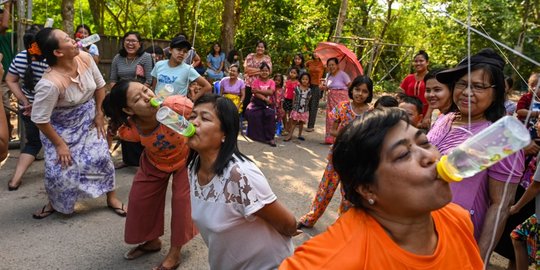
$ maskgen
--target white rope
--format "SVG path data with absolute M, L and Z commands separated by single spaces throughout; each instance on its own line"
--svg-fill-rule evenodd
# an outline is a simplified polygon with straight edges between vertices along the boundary
M 199 0 L 197 4 L 197 7 L 195 13 L 195 23 L 194 27 L 193 36 L 192 47 L 194 48 L 195 46 L 196 34 L 198 23 L 198 11 L 200 6 L 201 0 Z
M 468 62 L 467 67 L 468 81 L 467 79 L 468 89 L 468 93 L 467 91 L 468 97 L 468 129 L 471 130 L 471 121 L 472 123 L 471 114 L 471 98 L 472 94 L 471 83 L 471 60 L 470 62 L 471 54 L 471 35 L 470 31 L 471 25 L 471 0 L 468 1 L 467 28 L 467 58 Z
M 148 15 L 149 19 L 150 34 L 152 49 L 153 55 L 157 54 L 156 53 L 155 50 L 154 37 L 153 33 L 152 18 L 153 17 L 149 16 Z M 149 13 L 151 13 L 152 5 L 151 0 L 148 0 L 148 6 L 150 6 L 149 11 Z M 155 65 L 155 61 L 153 57 L 152 56 L 152 61 L 153 61 Z
M 80 15 L 81 25 L 85 25 L 84 22 L 83 12 L 82 7 L 82 1 L 79 1 L 79 5 Z

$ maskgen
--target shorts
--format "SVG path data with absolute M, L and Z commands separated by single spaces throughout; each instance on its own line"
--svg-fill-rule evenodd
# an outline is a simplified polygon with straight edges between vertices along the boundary
M 291 112 L 292 110 L 292 106 L 293 108 L 292 104 L 293 100 L 291 99 L 289 99 L 285 98 L 282 105 L 285 112 Z

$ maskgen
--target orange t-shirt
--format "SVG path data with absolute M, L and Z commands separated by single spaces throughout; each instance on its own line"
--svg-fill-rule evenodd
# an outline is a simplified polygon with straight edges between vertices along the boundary
M 162 171 L 170 173 L 175 171 L 186 165 L 187 156 L 189 152 L 189 148 L 186 143 L 188 139 L 164 125 L 160 124 L 149 134 L 142 134 L 131 120 L 129 120 L 129 125 L 122 125 L 118 131 L 119 136 L 124 140 L 132 142 L 140 142 L 145 148 L 144 152 L 153 166 Z M 165 99 L 163 105 L 168 107 L 185 117 L 191 114 L 193 104 L 190 100 L 183 96 L 171 96 Z
M 322 61 L 310 60 L 306 62 L 306 67 L 309 71 L 310 77 L 311 77 L 311 81 L 310 83 L 314 85 L 318 85 L 322 82 L 319 81 L 322 79 L 323 75 L 325 69 L 323 64 Z
M 458 205 L 451 204 L 431 213 L 439 238 L 435 252 L 428 256 L 422 256 L 411 253 L 399 247 L 387 234 L 377 221 L 361 209 L 351 209 L 344 214 L 325 232 L 309 240 L 301 246 L 297 248 L 294 254 L 283 262 L 279 269 L 356 269 L 456 269 L 483 269 L 483 264 L 476 241 L 473 236 L 473 226 L 468 213 Z

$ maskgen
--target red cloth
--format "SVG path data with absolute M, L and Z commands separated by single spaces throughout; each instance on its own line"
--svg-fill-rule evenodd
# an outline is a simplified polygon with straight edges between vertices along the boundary
M 422 114 L 425 115 L 428 108 L 428 104 L 426 99 L 425 96 L 425 84 L 423 80 L 419 81 L 416 81 L 415 74 L 411 74 L 406 77 L 405 78 L 400 85 L 400 88 L 404 90 L 404 93 L 410 96 L 414 96 L 417 97 L 422 101 L 423 105 L 423 110 Z
M 527 93 L 521 96 L 517 104 L 516 108 L 516 112 L 521 109 L 524 109 L 529 110 L 533 97 L 532 93 L 530 92 Z M 526 116 L 522 116 L 520 117 L 519 115 L 517 116 L 519 120 L 524 121 L 526 118 Z

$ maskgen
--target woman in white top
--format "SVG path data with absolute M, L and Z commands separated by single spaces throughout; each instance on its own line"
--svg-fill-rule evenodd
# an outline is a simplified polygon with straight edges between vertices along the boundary
M 291 237 L 297 233 L 295 216 L 278 202 L 265 177 L 255 164 L 240 152 L 237 145 L 237 136 L 239 129 L 239 118 L 236 106 L 227 98 L 211 94 L 205 94 L 195 102 L 190 119 L 197 129 L 196 134 L 188 140 L 188 145 L 192 150 L 188 159 L 191 196 L 192 217 L 209 249 L 209 263 L 211 269 L 275 269 L 293 250 Z
M 105 81 L 90 54 L 80 51 L 75 41 L 67 34 L 61 30 L 50 28 L 45 28 L 36 34 L 36 41 L 40 51 L 50 67 L 36 85 L 34 101 L 30 119 L 37 125 L 42 134 L 41 138 L 45 151 L 45 187 L 50 201 L 32 216 L 37 219 L 44 218 L 57 211 L 66 214 L 73 213 L 75 203 L 79 198 L 90 197 L 95 198 L 107 192 L 107 205 L 115 211 L 118 215 L 125 216 L 127 211 L 123 204 L 116 198 L 114 190 L 115 180 L 114 168 L 108 150 L 107 142 L 105 138 L 104 115 L 102 111 L 102 104 L 105 94 Z

